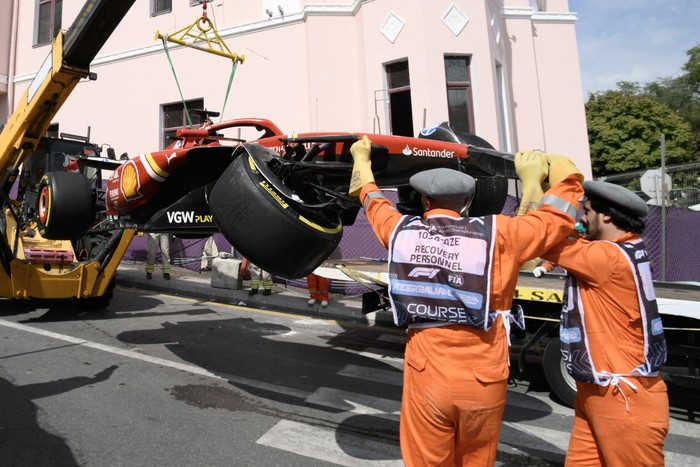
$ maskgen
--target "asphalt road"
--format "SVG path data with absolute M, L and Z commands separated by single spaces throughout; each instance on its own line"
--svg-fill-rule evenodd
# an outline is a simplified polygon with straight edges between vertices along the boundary
M 108 312 L 86 313 L 69 304 L 0 301 L 0 464 L 11 466 L 324 466 L 328 465 L 373 466 L 401 465 L 398 437 L 404 334 L 395 328 L 355 324 L 197 300 L 119 287 Z M 511 381 L 499 448 L 499 465 L 562 465 L 573 411 L 552 401 L 541 375 L 533 374 Z M 700 455 L 700 425 L 689 418 L 695 414 L 674 408 L 667 446 L 667 465 L 698 465 Z

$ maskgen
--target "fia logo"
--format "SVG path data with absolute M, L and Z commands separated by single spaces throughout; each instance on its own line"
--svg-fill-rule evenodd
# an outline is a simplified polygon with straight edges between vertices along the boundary
M 452 274 L 448 274 L 448 283 L 455 286 L 459 287 L 463 285 L 464 284 L 464 280 L 462 276 Z

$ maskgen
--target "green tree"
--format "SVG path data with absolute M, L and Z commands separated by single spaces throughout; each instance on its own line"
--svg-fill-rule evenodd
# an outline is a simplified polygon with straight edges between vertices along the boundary
M 593 93 L 585 105 L 586 110 L 593 175 L 597 177 L 622 172 L 659 167 L 661 158 L 661 135 L 664 134 L 666 139 L 666 164 L 678 164 L 694 160 L 691 148 L 692 134 L 690 125 L 669 107 L 647 94 L 638 94 L 638 87 L 631 83 L 621 83 L 624 90 Z
M 685 53 L 690 57 L 683 67 L 684 73 L 677 78 L 662 78 L 654 82 L 646 84 L 641 91 L 655 98 L 668 106 L 685 120 L 689 122 L 694 132 L 700 132 L 700 46 L 696 46 Z
M 690 57 L 687 63 L 683 67 L 685 74 L 684 76 L 687 83 L 691 88 L 696 99 L 700 97 L 700 44 L 686 51 L 686 54 Z
M 663 78 L 639 88 L 639 92 L 652 96 L 669 107 L 692 126 L 694 143 L 692 149 L 695 160 L 700 160 L 700 45 L 689 49 L 686 53 L 689 58 L 683 68 L 684 73 L 675 78 Z

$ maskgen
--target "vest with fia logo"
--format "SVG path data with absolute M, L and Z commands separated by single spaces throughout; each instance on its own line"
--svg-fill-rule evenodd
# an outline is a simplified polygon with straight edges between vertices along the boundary
M 667 359 L 667 349 L 662 322 L 658 311 L 648 256 L 644 243 L 640 240 L 635 241 L 615 243 L 628 260 L 634 277 L 641 315 L 644 340 L 644 361 L 640 361 L 636 367 L 627 369 L 623 376 L 642 376 L 655 377 Z M 568 372 L 578 381 L 593 383 L 604 386 L 608 385 L 614 375 L 609 368 L 601 368 L 602 362 L 594 362 L 589 351 L 589 341 L 586 333 L 585 312 L 580 296 L 579 284 L 576 278 L 569 274 L 561 317 L 560 338 L 562 351 Z
M 489 312 L 489 297 L 496 217 L 454 218 L 447 216 L 433 216 L 427 219 L 415 216 L 404 216 L 396 227 L 390 239 L 389 254 L 389 293 L 394 313 L 394 320 L 397 325 L 431 322 L 468 325 L 489 330 L 498 314 Z

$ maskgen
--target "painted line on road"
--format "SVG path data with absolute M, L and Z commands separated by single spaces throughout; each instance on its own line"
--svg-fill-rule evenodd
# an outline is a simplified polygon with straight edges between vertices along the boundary
M 337 465 L 352 467 L 378 466 L 395 467 L 404 466 L 399 448 L 397 443 L 390 443 L 370 439 L 347 432 L 312 426 L 297 422 L 286 420 L 281 420 L 257 441 L 258 444 L 295 453 L 299 455 L 328 462 Z
M 76 345 L 94 349 L 109 353 L 190 373 L 199 376 L 204 376 L 237 385 L 243 385 L 303 399 L 309 396 L 309 392 L 294 389 L 237 376 L 213 373 L 197 366 L 151 356 L 134 351 L 85 340 L 13 322 L 0 319 L 0 325 L 10 328 L 70 343 Z
M 119 287 L 123 291 L 137 294 L 160 295 L 175 299 L 209 306 L 213 306 L 227 308 L 260 314 L 299 319 L 305 322 L 318 322 L 331 325 L 340 325 L 345 328 L 366 329 L 380 330 L 386 334 L 392 334 L 401 336 L 405 336 L 406 330 L 398 327 L 386 326 L 369 321 L 365 323 L 361 322 L 312 316 L 296 313 L 275 311 L 252 307 L 246 304 L 242 305 L 231 304 L 204 299 L 191 298 L 162 292 L 142 289 L 125 288 Z
M 396 417 L 400 411 L 400 402 L 326 388 L 321 388 L 313 393 L 231 375 L 213 373 L 200 367 L 146 355 L 132 350 L 123 349 L 45 330 L 1 319 L 0 325 L 9 328 L 113 354 L 186 372 L 195 375 L 207 377 L 237 385 L 244 385 L 288 395 L 319 405 L 333 407 L 352 413 Z M 560 432 L 539 427 L 527 427 L 522 424 L 503 422 L 506 429 L 516 430 L 524 435 L 530 436 L 528 446 L 536 439 L 545 446 L 554 446 L 559 450 L 563 450 L 564 446 L 563 440 L 569 432 Z M 700 430 L 693 425 L 671 419 L 670 433 L 689 437 L 697 436 Z M 667 461 L 674 465 L 693 465 L 697 457 L 666 451 Z M 341 465 L 395 465 L 390 461 L 373 461 L 365 459 L 363 464 L 357 464 L 355 457 L 347 456 L 353 460 Z M 290 450 L 279 443 L 279 437 L 268 438 L 257 443 Z M 528 406 L 521 401 L 509 394 L 508 406 Z M 571 409 L 556 410 L 551 411 L 558 414 L 572 413 Z M 305 430 L 298 423 L 292 427 L 297 431 Z M 548 404 L 552 404 L 539 396 L 530 395 Z M 311 453 L 298 453 L 302 455 L 319 458 Z M 56 350 L 67 346 L 59 346 L 47 350 Z M 290 427 L 282 423 L 279 428 L 285 427 Z
M 304 400 L 309 403 L 329 407 L 356 414 L 386 416 L 397 419 L 400 413 L 401 401 L 397 400 L 382 398 L 366 394 L 347 391 L 326 387 L 320 387 Z
M 403 371 L 392 371 L 384 370 L 357 365 L 349 364 L 340 369 L 336 374 L 336 375 L 349 377 L 364 380 L 383 383 L 401 387 L 403 384 Z
M 220 380 L 225 380 L 227 379 L 196 366 L 150 356 L 130 350 L 122 349 L 115 347 L 81 339 L 17 323 L 0 319 L 0 325 L 10 328 L 74 344 L 118 355 L 183 371 Z

